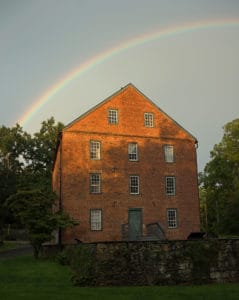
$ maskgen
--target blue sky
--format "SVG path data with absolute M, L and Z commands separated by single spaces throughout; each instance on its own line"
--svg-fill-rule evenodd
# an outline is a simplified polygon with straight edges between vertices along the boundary
M 57 93 L 28 120 L 22 127 L 30 133 L 38 130 L 42 121 L 52 116 L 57 120 L 67 124 L 90 108 L 106 98 L 122 87 L 131 82 L 162 109 L 195 136 L 199 139 L 198 158 L 199 170 L 202 170 L 209 159 L 209 154 L 215 144 L 221 140 L 224 124 L 238 117 L 239 107 L 239 57 L 239 0 L 233 0 L 144 0 L 120 0 L 88 0 L 0 0 L 0 78 L 1 82 L 0 95 L 1 106 L 0 115 L 0 125 L 13 126 L 39 98 L 57 82 L 62 79 L 73 70 L 99 54 L 135 38 L 168 28 L 176 28 L 181 25 L 197 22 L 202 24 L 211 20 L 219 20 L 222 26 L 190 30 L 143 43 L 108 57 L 79 76 Z M 228 26 L 231 20 L 236 21 L 234 26 Z

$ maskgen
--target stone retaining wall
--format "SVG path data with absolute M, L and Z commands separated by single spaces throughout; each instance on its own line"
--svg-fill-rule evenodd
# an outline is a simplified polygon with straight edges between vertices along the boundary
M 221 282 L 239 282 L 239 239 L 230 240 L 184 241 L 168 241 L 162 242 L 158 241 L 136 242 L 109 242 L 101 243 L 83 244 L 72 247 L 71 258 L 71 262 L 75 275 L 75 283 L 79 285 L 159 285 L 182 284 L 191 284 Z M 68 256 L 70 252 L 68 247 Z

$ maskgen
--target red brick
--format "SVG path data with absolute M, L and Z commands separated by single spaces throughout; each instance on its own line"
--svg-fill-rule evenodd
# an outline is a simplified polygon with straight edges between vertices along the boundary
M 62 237 L 63 243 L 72 243 L 76 237 L 84 242 L 122 240 L 121 225 L 128 222 L 128 208 L 142 208 L 143 216 L 143 234 L 146 234 L 146 225 L 158 221 L 163 225 L 167 239 L 186 239 L 189 233 L 200 230 L 197 173 L 196 148 L 197 143 L 196 139 L 165 113 L 131 84 L 130 84 L 119 91 L 64 128 L 59 144 L 53 172 L 53 187 L 61 199 L 62 207 L 80 222 L 79 226 L 64 231 Z M 103 231 L 90 231 L 90 209 L 102 209 L 103 215 Z M 89 194 L 89 173 L 97 173 L 101 173 L 102 179 L 102 194 Z M 176 208 L 178 212 L 178 227 L 174 229 L 167 229 L 166 208 Z M 140 195 L 129 195 L 129 174 L 136 174 L 140 176 Z M 91 160 L 89 148 L 90 140 L 101 141 L 101 160 Z M 176 177 L 176 196 L 165 196 L 165 179 L 167 175 Z M 138 143 L 139 161 L 134 162 L 128 161 L 128 145 L 131 141 Z M 175 163 L 165 163 L 163 147 L 166 143 L 174 146 Z M 108 124 L 107 113 L 108 108 L 117 109 L 119 114 L 119 122 L 116 126 Z M 148 128 L 144 126 L 144 112 L 154 113 L 154 128 Z

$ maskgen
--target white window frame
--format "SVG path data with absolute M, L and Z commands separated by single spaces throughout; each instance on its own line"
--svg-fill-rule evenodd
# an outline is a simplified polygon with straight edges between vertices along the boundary
M 102 209 L 90 209 L 90 230 L 93 231 L 101 231 L 102 229 Z
M 97 194 L 101 193 L 101 174 L 97 173 L 90 173 L 90 193 L 93 194 Z
M 116 109 L 108 109 L 108 123 L 111 124 L 118 124 L 118 110 Z
M 130 187 L 129 186 L 130 190 L 130 194 L 133 195 L 138 195 L 140 190 L 140 186 L 139 177 L 138 175 L 130 175 L 130 183 L 129 181 Z
M 92 141 L 94 140 L 90 141 L 90 158 L 93 160 L 100 160 L 101 158 L 101 143 L 98 141 Z
M 128 157 L 129 161 L 138 161 L 138 144 L 136 143 L 129 143 L 128 146 Z
M 174 146 L 172 145 L 164 145 L 164 150 L 165 162 L 169 163 L 173 163 L 174 161 Z
M 178 222 L 177 209 L 175 208 L 168 208 L 167 211 L 167 224 L 169 229 L 174 229 L 178 227 Z
M 175 195 L 176 193 L 176 181 L 175 176 L 166 176 L 165 179 L 165 189 L 166 195 Z
M 150 127 L 150 128 L 154 127 L 154 115 L 155 114 L 151 113 L 146 112 L 145 114 L 144 112 L 144 123 L 145 127 Z

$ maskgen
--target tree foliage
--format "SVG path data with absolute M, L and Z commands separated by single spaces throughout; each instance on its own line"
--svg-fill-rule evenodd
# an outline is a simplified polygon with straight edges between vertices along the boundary
M 21 126 L 17 124 L 15 127 L 9 128 L 4 126 L 0 127 L 0 170 L 3 171 L 3 170 L 12 171 L 16 173 L 20 173 L 24 167 L 24 160 L 26 153 L 27 147 L 30 137 L 30 135 L 23 131 Z
M 51 170 L 56 149 L 58 136 L 64 126 L 61 122 L 56 123 L 53 117 L 42 122 L 40 130 L 32 135 L 25 132 L 18 124 L 11 128 L 3 126 L 0 129 L 0 228 L 3 228 L 4 223 L 14 221 L 22 224 L 28 230 L 30 240 L 35 250 L 36 257 L 40 250 L 42 243 L 52 238 L 51 234 L 54 229 L 73 225 L 73 221 L 68 215 L 58 211 L 54 213 L 52 209 L 55 196 L 52 192 L 51 179 Z M 2 234 L 1 229 L 0 232 L 0 241 Z
M 19 125 L 10 128 L 3 126 L 0 127 L 0 241 L 3 234 L 2 229 L 5 223 L 10 221 L 12 217 L 8 209 L 4 205 L 5 200 L 12 194 L 16 192 L 17 178 L 22 172 L 24 167 L 23 158 L 25 154 L 27 142 L 29 135 L 25 132 L 22 129 Z
M 223 128 L 224 132 L 223 137 L 220 143 L 216 144 L 211 152 L 211 159 L 206 166 L 203 173 L 200 177 L 201 187 L 201 203 L 206 202 L 202 205 L 202 212 L 205 216 L 205 206 L 206 204 L 207 216 L 207 224 L 209 232 L 218 235 L 239 235 L 239 224 L 238 220 L 239 212 L 239 119 L 236 119 L 226 124 Z
M 42 248 L 42 243 L 49 241 L 54 237 L 52 235 L 53 231 L 59 228 L 63 228 L 77 224 L 77 223 L 66 214 L 59 211 L 55 212 L 53 210 L 53 206 L 55 202 L 55 195 L 53 192 L 49 193 L 45 193 L 40 190 L 31 190 L 25 191 L 21 190 L 14 194 L 9 197 L 7 201 L 8 206 L 21 221 L 25 226 L 28 231 L 29 239 L 32 246 L 33 246 L 35 259 L 36 257 L 37 259 Z
M 36 172 L 45 170 L 46 171 L 50 171 L 53 163 L 58 136 L 64 126 L 62 122 L 55 123 L 53 116 L 47 120 L 42 122 L 42 125 L 39 132 L 36 132 L 30 141 L 28 145 L 26 158 L 28 162 L 28 169 L 33 170 Z

